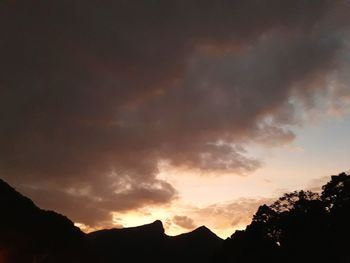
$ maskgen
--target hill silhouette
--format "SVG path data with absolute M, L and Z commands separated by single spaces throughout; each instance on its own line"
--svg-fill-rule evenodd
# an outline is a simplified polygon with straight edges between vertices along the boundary
M 350 176 L 344 173 L 331 177 L 330 181 L 324 185 L 320 194 L 309 191 L 297 191 L 285 194 L 271 205 L 261 205 L 250 223 L 245 230 L 237 231 L 229 238 L 223 241 L 203 225 L 191 232 L 175 236 L 169 236 L 165 234 L 162 222 L 158 220 L 150 224 L 136 227 L 102 230 L 86 234 L 81 231 L 66 217 L 57 213 L 40 209 L 29 199 L 19 193 L 5 182 L 0 179 L 0 208 L 2 212 L 0 218 L 0 263 L 26 263 L 41 262 L 45 263 L 68 262 L 99 262 L 103 263 L 124 262 L 241 262 L 249 263 L 254 262 L 350 262 L 350 254 L 348 249 L 350 237 Z
M 4 181 L 0 179 L 0 208 L 1 212 L 0 221 L 0 263 L 7 263 L 46 262 L 90 262 L 92 256 L 85 252 L 89 246 L 84 233 L 78 228 L 66 217 L 52 211 L 46 211 L 38 208 L 33 202 L 16 191 Z
M 198 228 L 191 232 L 175 236 L 169 236 L 164 233 L 164 229 L 161 221 L 157 220 L 155 222 L 141 226 L 128 228 L 104 230 L 98 231 L 88 234 L 90 241 L 97 250 L 97 255 L 105 261 L 102 262 L 115 262 L 124 257 L 129 262 L 139 262 L 143 260 L 151 262 L 185 262 L 190 261 L 207 262 L 222 244 L 223 240 L 217 236 L 204 226 Z
M 157 262 L 177 262 L 191 259 L 206 262 L 210 257 L 221 245 L 223 241 L 207 228 L 203 226 L 189 233 L 172 237 L 165 234 L 162 222 L 158 220 L 150 224 L 137 227 L 103 230 L 85 234 L 66 217 L 55 212 L 40 209 L 28 198 L 22 195 L 0 178 L 0 208 L 2 212 L 0 218 L 0 263 L 27 263 L 38 262 L 47 263 L 70 262 L 74 263 L 85 262 L 119 262 L 125 259 L 129 262 L 137 262 L 141 260 Z

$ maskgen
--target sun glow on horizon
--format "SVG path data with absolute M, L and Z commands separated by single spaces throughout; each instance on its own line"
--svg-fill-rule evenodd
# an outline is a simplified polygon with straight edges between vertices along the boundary
M 302 133 L 298 131 L 296 139 L 291 146 L 254 152 L 265 157 L 265 163 L 263 167 L 249 175 L 243 176 L 230 175 L 218 176 L 202 176 L 191 170 L 177 169 L 170 166 L 160 166 L 158 179 L 171 183 L 179 192 L 179 198 L 166 205 L 154 205 L 125 212 L 113 212 L 113 223 L 96 228 L 80 223 L 75 224 L 85 232 L 89 232 L 107 227 L 112 228 L 133 227 L 151 223 L 157 220 L 161 220 L 166 234 L 172 236 L 188 232 L 202 225 L 206 226 L 219 236 L 224 239 L 232 235 L 234 231 L 244 229 L 250 222 L 252 217 L 259 205 L 278 198 L 281 194 L 295 190 L 308 189 L 316 190 L 329 179 L 330 175 L 338 173 L 349 170 L 348 164 L 344 150 L 339 151 L 338 142 L 329 143 L 326 150 L 333 155 L 326 154 L 318 155 L 320 143 L 330 136 L 335 136 L 350 148 L 350 142 L 345 140 L 350 129 L 350 116 L 346 115 L 341 119 L 327 120 L 316 126 L 304 127 Z M 188 221 L 186 226 L 181 222 L 175 222 L 175 216 L 183 217 Z M 334 160 L 326 162 L 327 158 Z M 248 214 L 243 212 L 249 210 Z

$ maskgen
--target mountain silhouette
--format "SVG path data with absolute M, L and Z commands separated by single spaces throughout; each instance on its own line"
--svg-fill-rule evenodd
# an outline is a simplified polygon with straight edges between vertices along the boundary
M 0 208 L 2 212 L 0 218 L 0 263 L 31 263 L 36 262 L 47 263 L 66 262 L 70 263 L 109 262 L 120 262 L 126 260 L 130 262 L 148 261 L 157 262 L 177 262 L 190 260 L 195 261 L 206 262 L 222 244 L 223 240 L 218 237 L 207 228 L 203 226 L 198 228 L 191 232 L 175 236 L 169 236 L 165 234 L 162 222 L 158 220 L 152 223 L 136 227 L 102 230 L 86 234 L 73 224 L 67 217 L 52 211 L 43 210 L 38 207 L 28 198 L 19 193 L 0 178 Z
M 23 196 L 5 182 L 0 179 L 0 208 L 1 212 L 0 221 L 0 263 L 7 263 L 45 262 L 89 262 L 93 258 L 86 252 L 89 245 L 84 233 L 78 228 L 66 217 L 52 211 L 47 211 L 39 209 L 30 199 Z
M 316 193 L 309 191 L 296 191 L 284 194 L 272 204 L 260 206 L 253 218 L 251 224 L 247 226 L 245 230 L 237 231 L 229 238 L 222 240 L 207 228 L 202 226 L 190 232 L 175 236 L 169 236 L 165 234 L 162 222 L 158 220 L 150 224 L 135 227 L 101 230 L 86 234 L 78 228 L 66 217 L 55 212 L 40 209 L 28 198 L 19 193 L 5 182 L 0 179 L 0 263 L 56 263 L 60 262 L 77 263 L 99 262 L 103 263 L 128 262 L 209 262 L 213 263 L 218 262 L 250 263 L 263 262 L 277 263 L 312 262 L 331 262 L 350 263 L 349 247 L 350 239 L 350 176 L 343 173 L 331 177 L 330 181 L 322 187 L 322 193 Z
M 106 262 L 115 262 L 124 257 L 129 262 L 138 262 L 141 260 L 146 260 L 150 262 L 181 262 L 191 260 L 202 262 L 207 262 L 214 253 L 221 245 L 223 240 L 218 237 L 207 228 L 203 226 L 198 228 L 191 232 L 175 236 L 169 236 L 165 234 L 162 222 L 158 220 L 150 224 L 147 224 L 142 226 L 118 229 L 103 230 L 90 233 L 88 236 L 92 244 L 97 250 L 97 255 Z

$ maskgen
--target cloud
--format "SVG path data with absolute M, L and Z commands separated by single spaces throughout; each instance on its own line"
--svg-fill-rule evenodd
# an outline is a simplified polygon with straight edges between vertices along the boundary
M 171 217 L 163 217 L 162 219 L 165 223 L 166 232 L 172 235 L 174 235 L 192 230 L 198 225 L 204 225 L 223 238 L 229 237 L 236 230 L 245 228 L 251 221 L 259 206 L 265 204 L 270 204 L 276 199 L 272 198 L 240 198 L 226 202 L 216 203 L 207 206 L 199 207 L 187 205 L 175 206 L 170 213 Z M 182 216 L 178 214 L 186 214 L 186 216 Z
M 177 198 L 178 193 L 169 183 L 158 178 L 158 163 L 164 160 L 175 166 L 182 166 L 210 172 L 249 173 L 261 166 L 261 161 L 249 156 L 245 149 L 246 144 L 278 145 L 290 142 L 295 137 L 289 126 L 300 123 L 306 113 L 319 108 L 320 100 L 330 101 L 329 91 L 336 86 L 337 92 L 346 102 L 349 95 L 347 74 L 349 41 L 348 1 L 328 1 L 288 0 L 281 4 L 279 0 L 261 1 L 194 1 L 106 1 L 102 4 L 90 1 L 2 1 L 0 11 L 0 28 L 2 35 L 0 46 L 1 63 L 0 68 L 0 175 L 30 195 L 37 203 L 65 213 L 74 220 L 88 225 L 111 219 L 111 211 L 124 211 L 152 204 L 157 205 L 168 203 Z M 333 109 L 343 109 L 333 103 Z
M 330 176 L 321 176 L 323 177 L 315 178 L 313 179 L 308 182 L 307 189 L 308 190 L 319 193 L 323 192 L 322 191 L 322 186 L 326 185 L 329 180 L 330 182 Z
M 181 227 L 182 228 L 191 230 L 195 228 L 196 227 L 194 223 L 193 219 L 190 218 L 186 216 L 183 216 L 175 215 L 172 220 L 173 223 Z
M 269 204 L 274 200 L 271 198 L 241 198 L 227 202 L 214 204 L 203 208 L 198 209 L 193 211 L 196 216 L 197 220 L 201 220 L 203 222 L 207 221 L 208 226 L 215 230 L 219 233 L 224 232 L 227 234 L 227 231 L 231 231 L 231 235 L 235 229 L 241 229 L 246 227 L 251 221 L 252 217 L 255 213 L 260 205 L 265 204 Z
M 100 191 L 95 185 L 94 187 L 87 183 L 85 188 L 72 186 L 65 189 L 59 189 L 54 185 L 40 185 L 38 182 L 35 187 L 23 185 L 19 185 L 18 189 L 22 192 L 29 196 L 43 208 L 50 209 L 54 208 L 59 211 L 63 211 L 78 223 L 83 222 L 84 225 L 95 227 L 105 227 L 110 226 L 113 219 L 112 211 L 116 211 L 123 212 L 143 206 L 150 205 L 159 205 L 172 201 L 176 196 L 176 190 L 168 183 L 154 179 L 151 183 L 147 182 L 144 183 L 140 182 L 137 186 L 136 183 L 118 182 L 121 178 L 110 178 L 109 182 L 101 181 L 108 184 L 100 186 Z M 120 177 L 124 180 L 126 178 Z

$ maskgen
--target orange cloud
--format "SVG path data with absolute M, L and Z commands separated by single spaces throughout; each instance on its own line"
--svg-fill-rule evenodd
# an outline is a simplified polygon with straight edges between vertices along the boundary
M 185 229 L 187 229 L 191 230 L 195 228 L 196 227 L 194 222 L 193 219 L 192 219 L 187 216 L 183 216 L 175 215 L 172 220 L 174 224 L 175 224 Z

